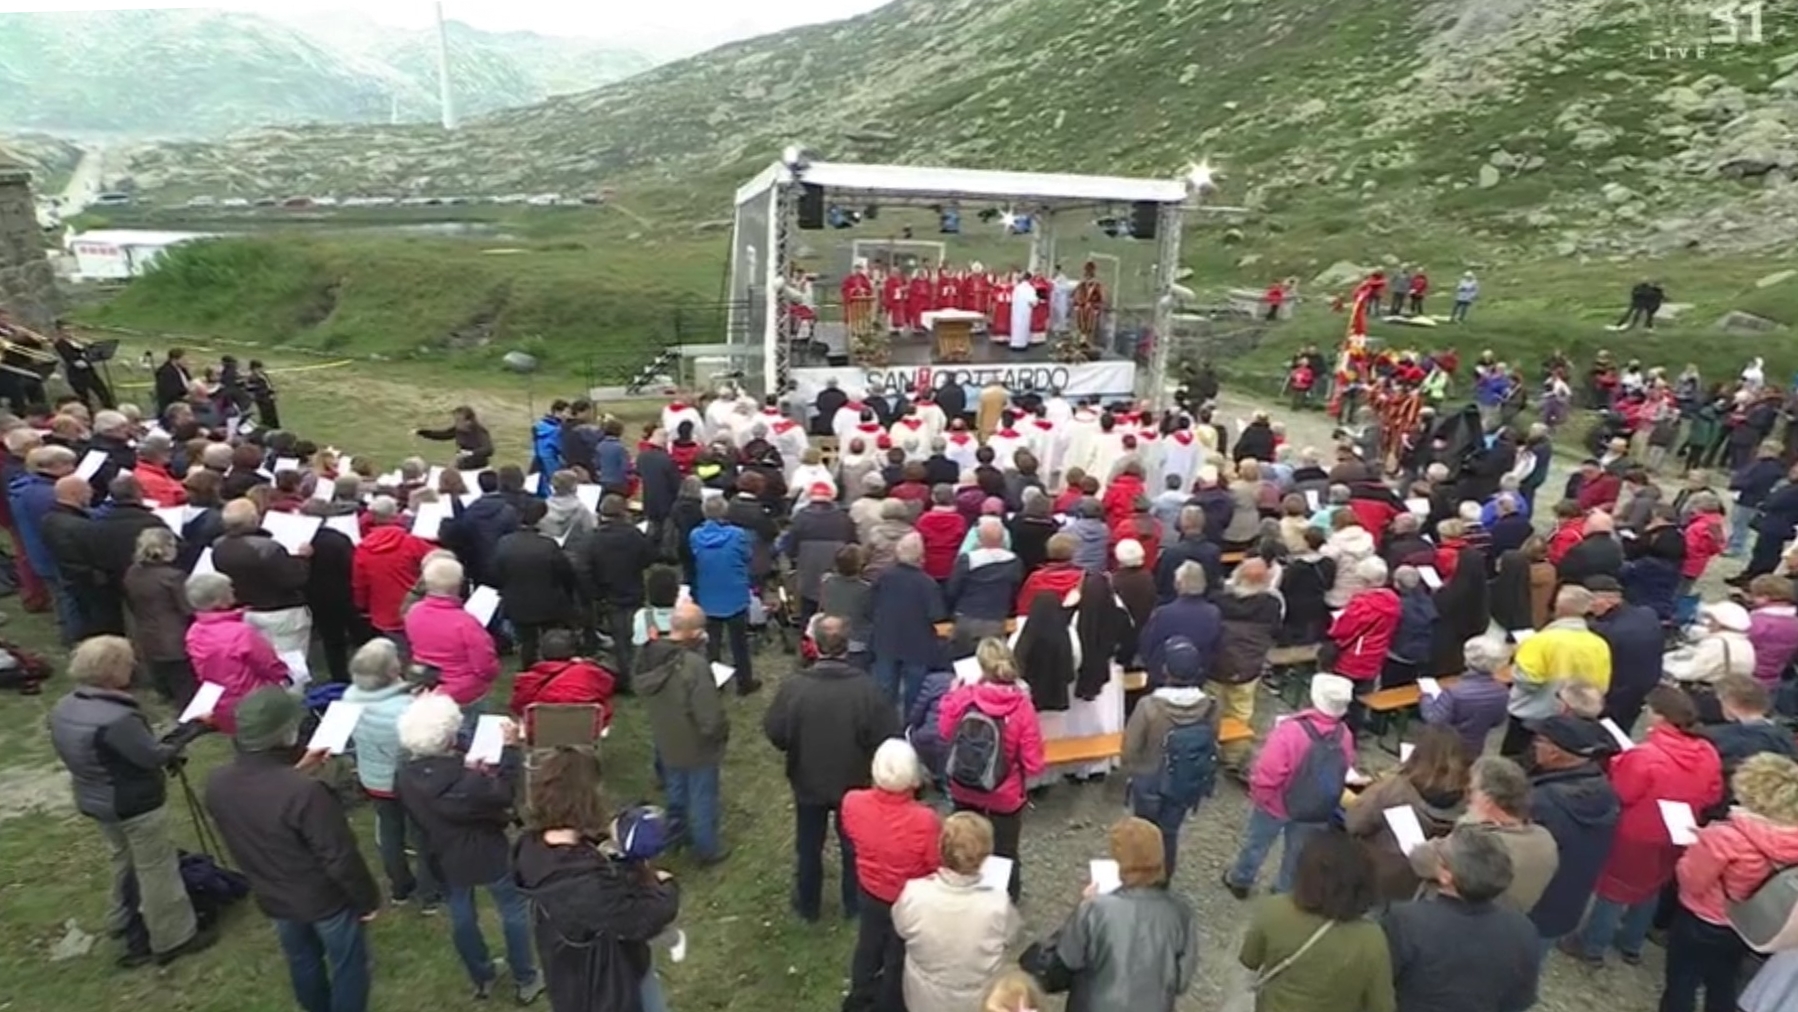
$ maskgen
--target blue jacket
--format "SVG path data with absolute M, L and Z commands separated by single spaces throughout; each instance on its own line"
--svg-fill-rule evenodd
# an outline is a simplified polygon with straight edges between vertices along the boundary
M 916 665 L 935 664 L 939 654 L 939 643 L 933 625 L 947 617 L 940 589 L 936 581 L 917 566 L 895 564 L 882 571 L 871 586 L 871 610 L 876 619 L 872 629 L 870 649 L 876 659 Z
M 1186 504 L 1200 507 L 1205 516 L 1204 538 L 1214 543 L 1222 545 L 1224 531 L 1232 520 L 1236 507 L 1235 500 L 1226 488 L 1211 487 L 1199 490 Z
M 1737 492 L 1737 504 L 1748 507 L 1760 507 L 1774 487 L 1784 478 L 1786 471 L 1780 460 L 1773 458 L 1761 458 L 1752 462 L 1732 475 L 1729 485 L 1730 490 Z
M 1139 642 L 1139 655 L 1146 670 L 1150 687 L 1160 687 L 1165 679 L 1163 652 L 1168 641 L 1177 636 L 1188 638 L 1197 649 L 1200 659 L 1200 681 L 1207 679 L 1214 667 L 1223 629 L 1221 613 L 1215 604 L 1203 597 L 1180 596 L 1155 608 L 1142 630 Z
M 562 422 L 558 419 L 546 416 L 535 423 L 532 434 L 533 454 L 532 468 L 538 476 L 536 492 L 539 497 L 547 498 L 550 493 L 550 476 L 562 467 L 561 439 L 562 435 Z
M 751 594 L 750 580 L 751 536 L 747 531 L 733 525 L 708 519 L 689 534 L 689 544 L 694 560 L 695 581 L 691 589 L 693 599 L 709 618 L 729 618 L 747 610 Z
M 1399 625 L 1388 654 L 1410 663 L 1421 663 L 1427 661 L 1431 654 L 1433 631 L 1438 615 L 1433 594 L 1424 586 L 1400 594 L 1401 611 Z
M 9 501 L 14 519 L 28 559 L 36 573 L 49 579 L 58 578 L 59 571 L 54 558 L 42 536 L 42 520 L 55 505 L 54 481 L 44 475 L 25 474 L 13 480 L 8 489 Z
M 516 511 L 499 492 L 482 495 L 466 507 L 460 509 L 452 519 L 445 524 L 447 543 L 443 546 L 456 552 L 464 565 L 468 577 L 477 584 L 490 585 L 494 583 L 493 567 L 497 557 L 498 545 L 501 538 L 519 529 L 520 521 Z
M 941 780 L 944 775 L 947 749 L 938 725 L 938 717 L 941 703 L 954 684 L 953 672 L 933 672 L 927 676 L 908 716 L 906 727 L 907 736 L 919 757 L 934 779 Z
M 955 616 L 979 620 L 1002 621 L 1013 616 L 1015 603 L 1023 577 L 1022 568 L 1017 556 L 1008 549 L 977 549 L 958 556 L 946 587 L 947 605 Z
M 1164 545 L 1155 565 L 1155 580 L 1158 604 L 1167 604 L 1176 598 L 1175 575 L 1180 565 L 1190 561 L 1199 563 L 1205 572 L 1207 587 L 1213 593 L 1223 586 L 1225 575 L 1223 569 L 1221 548 L 1213 541 L 1203 537 L 1183 536 L 1180 540 Z
M 1509 376 L 1492 373 L 1480 378 L 1475 384 L 1475 399 L 1478 404 L 1488 407 L 1493 407 L 1503 402 L 1510 388 L 1510 380 Z
M 1556 870 L 1535 908 L 1528 913 L 1542 938 L 1567 936 L 1578 927 L 1613 844 L 1620 813 L 1620 800 L 1603 772 L 1596 765 L 1588 764 L 1570 769 L 1539 773 L 1533 779 L 1530 795 L 1532 820 L 1547 830 L 1555 842 L 1559 856 Z
M 609 489 L 621 489 L 628 485 L 630 478 L 630 460 L 628 452 L 618 438 L 611 436 L 603 436 L 595 447 L 596 473 L 596 483 Z
M 353 685 L 343 690 L 342 701 L 363 704 L 364 708 L 351 735 L 355 750 L 355 765 L 359 781 L 365 789 L 386 794 L 392 794 L 395 773 L 402 760 L 402 750 L 398 739 L 397 721 L 413 700 L 412 686 L 402 681 L 378 690 L 365 691 Z
M 1606 696 L 1606 714 L 1629 719 L 1631 714 L 1640 712 L 1647 695 L 1661 681 L 1664 635 L 1660 618 L 1650 606 L 1627 602 L 1603 615 L 1588 620 L 1588 627 L 1606 642 L 1610 652 L 1612 677 Z

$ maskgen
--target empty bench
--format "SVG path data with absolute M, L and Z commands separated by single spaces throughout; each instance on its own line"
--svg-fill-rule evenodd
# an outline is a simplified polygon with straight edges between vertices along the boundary
M 1122 732 L 1079 737 L 1056 739 L 1044 743 L 1046 764 L 1050 766 L 1094 763 L 1114 760 L 1121 756 L 1123 745 Z M 1253 740 L 1254 732 L 1247 724 L 1234 718 L 1224 718 L 1220 725 L 1219 744 L 1229 744 Z

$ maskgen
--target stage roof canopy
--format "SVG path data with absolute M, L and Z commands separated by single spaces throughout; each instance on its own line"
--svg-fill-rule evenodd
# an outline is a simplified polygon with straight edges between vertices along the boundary
M 1188 183 L 1180 178 L 1163 180 L 927 167 L 814 162 L 797 172 L 778 161 L 738 190 L 735 199 L 738 206 L 766 192 L 772 186 L 799 182 L 823 187 L 831 196 L 853 199 L 875 199 L 889 201 L 1026 201 L 1049 208 L 1085 206 L 1100 203 L 1134 203 L 1183 204 L 1189 197 Z

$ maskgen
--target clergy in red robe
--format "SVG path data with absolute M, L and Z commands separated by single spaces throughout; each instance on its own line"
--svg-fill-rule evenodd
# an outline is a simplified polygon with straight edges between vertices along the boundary
M 928 273 L 921 269 L 914 273 L 909 285 L 907 303 L 907 330 L 921 330 L 921 318 L 923 314 L 934 310 L 934 301 L 935 287 Z
M 1007 280 L 1001 280 L 995 286 L 992 299 L 992 313 L 990 319 L 990 335 L 995 342 L 1004 343 L 1010 333 L 1013 284 Z
M 896 333 L 907 327 L 908 313 L 908 284 L 900 271 L 894 270 L 886 275 L 882 288 L 882 301 L 890 332 Z
M 936 281 L 936 288 L 934 305 L 938 309 L 955 309 L 961 306 L 962 279 L 954 273 L 946 270 L 939 270 Z
M 1050 304 L 1053 294 L 1053 283 L 1046 277 L 1039 273 L 1031 277 L 1031 283 L 1037 294 L 1037 302 L 1031 313 L 1032 343 L 1045 343 L 1049 327 L 1051 308 Z
M 991 278 L 977 263 L 964 282 L 962 290 L 963 299 L 962 304 L 963 309 L 989 316 L 991 312 L 992 286 Z

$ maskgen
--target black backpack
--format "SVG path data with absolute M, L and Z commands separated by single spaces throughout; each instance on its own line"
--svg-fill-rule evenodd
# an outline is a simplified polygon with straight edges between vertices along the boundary
M 1330 822 L 1340 805 L 1348 770 L 1348 763 L 1342 752 L 1343 723 L 1337 723 L 1327 734 L 1320 734 L 1309 719 L 1293 718 L 1299 720 L 1308 741 L 1284 793 L 1284 801 L 1289 821 L 1306 824 L 1318 824 Z
M 1004 742 L 1004 720 L 990 715 L 975 707 L 970 707 L 958 721 L 949 744 L 946 765 L 947 776 L 951 782 L 967 789 L 989 793 L 995 791 L 1005 779 L 1007 772 Z

